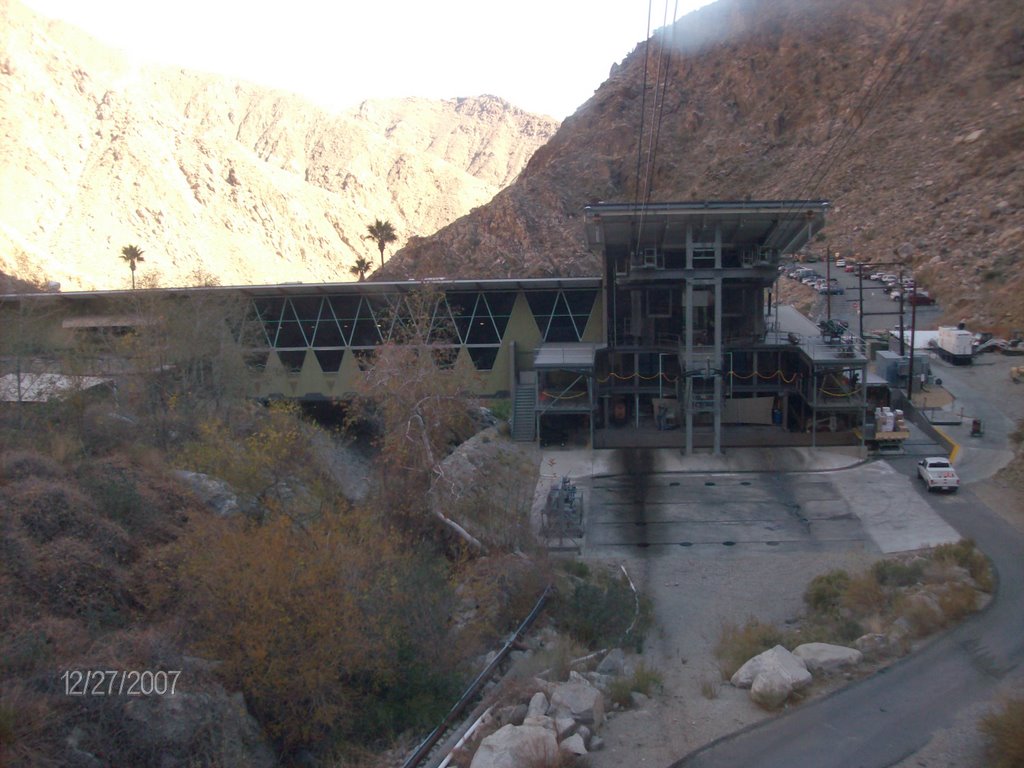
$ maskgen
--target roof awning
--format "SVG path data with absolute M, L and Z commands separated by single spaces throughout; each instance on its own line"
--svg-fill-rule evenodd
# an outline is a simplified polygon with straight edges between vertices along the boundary
M 557 343 L 544 344 L 535 352 L 534 363 L 535 368 L 571 370 L 592 370 L 595 365 L 596 351 L 606 345 L 581 341 L 580 343 Z
M 152 324 L 152 320 L 136 315 L 87 315 L 67 318 L 62 321 L 62 327 L 67 329 L 84 328 L 123 327 L 134 327 Z
M 22 373 L 19 378 L 18 374 L 8 374 L 0 377 L 0 401 L 9 402 L 46 402 L 52 399 L 59 399 L 70 394 L 91 389 L 98 386 L 111 383 L 112 379 L 87 376 L 69 376 L 53 373 L 34 374 L 30 373 Z

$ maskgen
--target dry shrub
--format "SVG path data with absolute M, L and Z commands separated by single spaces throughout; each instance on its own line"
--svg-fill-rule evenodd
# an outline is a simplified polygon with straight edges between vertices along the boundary
M 64 470 L 58 462 L 48 457 L 32 451 L 9 451 L 0 455 L 0 482 L 11 482 L 32 477 L 44 479 L 57 479 L 64 476 Z
M 94 509 L 89 499 L 70 484 L 60 481 L 31 478 L 16 484 L 8 489 L 10 504 L 19 511 L 21 527 L 36 544 L 44 544 L 60 536 L 85 537 L 94 518 Z
M 123 572 L 100 556 L 95 548 L 83 541 L 67 538 L 60 538 L 41 547 L 38 569 L 39 591 L 48 609 L 61 616 L 79 618 L 92 628 L 105 628 L 121 626 L 128 621 L 132 603 L 126 586 Z
M 0 639 L 0 677 L 30 677 L 38 673 L 52 677 L 60 661 L 78 656 L 86 651 L 91 641 L 78 622 L 72 619 L 48 616 L 37 619 L 17 621 L 8 625 Z
M 994 587 L 991 565 L 988 559 L 981 551 L 977 549 L 973 541 L 969 539 L 962 539 L 956 543 L 939 545 L 933 549 L 931 554 L 933 562 L 952 564 L 965 568 L 978 586 L 982 591 L 991 592 Z
M 939 605 L 947 622 L 955 622 L 976 611 L 978 594 L 973 588 L 966 584 L 960 583 L 950 583 L 938 595 Z
M 548 581 L 548 568 L 545 561 L 530 560 L 517 555 L 497 555 L 492 557 L 464 560 L 453 574 L 453 579 L 456 583 L 457 611 L 468 619 L 459 629 L 459 656 L 472 656 L 492 647 L 520 624 L 530 613 Z
M 906 596 L 899 601 L 896 607 L 896 612 L 906 620 L 914 636 L 920 638 L 928 635 L 942 628 L 945 623 L 945 617 L 937 599 L 926 593 L 917 593 Z
M 836 612 L 840 607 L 843 595 L 850 581 L 849 575 L 845 570 L 837 569 L 813 578 L 806 589 L 804 595 L 804 601 L 813 613 L 828 614 Z
M 241 690 L 268 734 L 287 755 L 300 749 L 327 750 L 343 738 L 362 744 L 384 740 L 408 727 L 426 727 L 442 715 L 459 693 L 444 629 L 450 610 L 445 574 L 415 547 L 365 518 L 343 511 L 331 511 L 301 527 L 284 516 L 274 516 L 260 525 L 240 519 L 199 519 L 182 543 L 184 562 L 182 570 L 200 650 L 222 662 L 220 673 L 230 689 Z
M 89 494 L 93 506 L 99 514 L 127 530 L 141 543 L 164 543 L 173 539 L 184 525 L 184 512 L 193 502 L 178 482 L 167 477 L 163 466 L 155 465 L 148 461 L 117 454 L 85 461 L 76 466 L 75 474 L 82 490 Z
M 0 766 L 24 766 L 28 768 L 55 768 L 61 764 L 54 752 L 57 741 L 54 731 L 57 718 L 46 695 L 30 689 L 20 683 L 8 681 L 0 685 Z
M 851 612 L 857 618 L 883 614 L 888 607 L 889 598 L 872 573 L 863 573 L 850 578 L 845 590 L 841 597 L 841 604 L 843 608 Z
M 982 719 L 979 728 L 990 740 L 988 751 L 991 768 L 1020 768 L 1024 763 L 1024 698 L 1017 697 L 1006 700 L 997 711 L 991 712 Z
M 911 586 L 919 581 L 924 571 L 925 561 L 919 558 L 906 562 L 896 559 L 885 559 L 875 562 L 870 571 L 880 585 L 890 587 L 904 587 Z
M 749 618 L 743 626 L 730 622 L 725 622 L 722 627 L 715 651 L 723 678 L 728 680 L 749 659 L 775 646 L 783 643 L 785 638 L 783 633 L 771 624 L 764 623 L 754 618 Z
M 700 691 L 702 696 L 706 699 L 710 700 L 717 699 L 719 695 L 719 682 L 703 676 L 700 682 Z
M 568 680 L 571 670 L 579 670 L 580 666 L 576 661 L 589 655 L 588 649 L 569 637 L 557 635 L 553 643 L 540 649 L 530 657 L 529 664 L 525 672 L 540 675 L 551 681 L 563 681 Z

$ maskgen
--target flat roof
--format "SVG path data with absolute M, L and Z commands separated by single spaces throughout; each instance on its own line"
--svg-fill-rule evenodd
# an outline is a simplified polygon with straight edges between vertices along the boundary
M 781 254 L 799 250 L 817 232 L 823 228 L 829 203 L 821 200 L 774 200 L 770 201 L 705 201 L 638 204 L 600 203 L 585 207 L 585 230 L 588 247 L 592 250 L 603 250 L 610 247 L 682 249 L 686 247 L 688 226 L 696 225 L 699 229 L 721 227 L 723 244 L 755 245 L 777 249 Z
M 327 283 L 287 283 L 256 285 L 179 287 L 143 289 L 134 292 L 129 289 L 96 291 L 2 294 L 0 300 L 86 300 L 107 297 L 126 297 L 136 293 L 141 296 L 173 296 L 193 294 L 222 295 L 240 294 L 248 297 L 356 294 L 378 294 L 404 292 L 433 287 L 444 291 L 470 291 L 572 289 L 593 289 L 601 287 L 601 277 L 462 279 L 433 278 L 422 280 L 392 281 L 358 281 Z
M 588 370 L 594 368 L 596 351 L 606 345 L 603 344 L 584 342 L 578 343 L 544 343 L 536 351 L 534 357 L 534 368 L 551 368 L 573 370 Z
M 88 376 L 70 376 L 54 373 L 20 373 L 0 376 L 0 401 L 9 402 L 46 402 L 52 399 L 59 399 L 70 393 L 87 390 L 111 382 L 111 379 Z

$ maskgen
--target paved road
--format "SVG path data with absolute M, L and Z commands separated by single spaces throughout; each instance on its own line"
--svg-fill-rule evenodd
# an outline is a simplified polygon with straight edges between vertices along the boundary
M 998 574 L 998 590 L 989 608 L 883 673 L 853 685 L 829 697 L 719 741 L 675 763 L 672 768 L 756 766 L 763 768 L 810 766 L 817 768 L 862 768 L 890 766 L 920 749 L 935 731 L 952 723 L 957 712 L 967 705 L 990 698 L 1001 680 L 1008 675 L 1021 675 L 1024 648 L 1024 536 L 987 507 L 966 488 L 957 495 L 935 500 L 941 516 L 966 537 L 971 537 L 991 557 Z

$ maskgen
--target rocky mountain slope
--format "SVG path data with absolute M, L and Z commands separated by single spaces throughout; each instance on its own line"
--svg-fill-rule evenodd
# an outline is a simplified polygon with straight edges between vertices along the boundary
M 597 274 L 597 260 L 583 248 L 582 208 L 593 201 L 807 198 L 832 200 L 833 208 L 826 230 L 813 247 L 880 262 L 902 262 L 940 298 L 948 317 L 1006 330 L 1024 326 L 1024 22 L 1019 0 L 719 0 L 662 31 L 613 68 L 611 76 L 532 158 L 519 180 L 489 203 L 426 239 L 415 239 L 389 262 L 381 277 L 567 275 Z
M 376 244 L 363 238 L 368 224 L 378 218 L 394 224 L 400 247 L 410 236 L 429 234 L 491 198 L 516 177 L 536 148 L 544 144 L 558 126 L 552 119 L 528 114 L 493 96 L 443 101 L 407 100 L 368 102 L 348 113 L 331 114 L 296 96 L 200 73 L 139 65 L 66 24 L 45 20 L 13 0 L 0 1 L 0 272 L 40 281 L 59 281 L 65 290 L 127 287 L 130 274 L 118 257 L 122 246 L 136 243 L 146 254 L 137 274 L 142 284 L 187 285 L 215 277 L 221 284 L 352 280 L 349 267 L 359 255 L 380 263 Z

